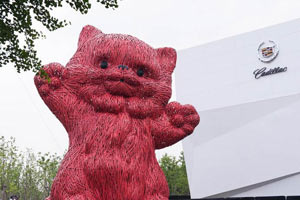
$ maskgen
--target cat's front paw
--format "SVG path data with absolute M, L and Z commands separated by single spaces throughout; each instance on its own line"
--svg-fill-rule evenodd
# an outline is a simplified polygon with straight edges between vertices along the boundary
M 195 108 L 191 105 L 182 105 L 177 102 L 172 102 L 168 104 L 166 108 L 166 112 L 169 117 L 169 120 L 172 125 L 183 130 L 186 134 L 191 134 L 196 126 L 197 126 L 200 120 L 200 118 Z
M 49 94 L 50 92 L 55 90 L 61 86 L 61 80 L 64 67 L 58 63 L 52 63 L 48 65 L 47 65 L 42 68 L 46 74 L 45 73 L 41 73 L 41 71 L 35 76 L 34 81 L 37 88 L 39 92 L 42 96 L 45 96 Z

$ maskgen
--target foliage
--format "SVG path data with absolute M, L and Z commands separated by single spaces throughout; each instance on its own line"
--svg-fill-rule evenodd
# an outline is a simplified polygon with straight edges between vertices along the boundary
M 45 199 L 50 194 L 51 185 L 56 174 L 62 158 L 55 154 L 45 153 L 46 154 L 38 153 L 36 156 L 32 151 L 20 152 L 16 147 L 14 137 L 7 140 L 2 136 L 0 139 L 0 199 L 6 200 L 1 195 L 1 188 L 6 185 L 6 197 L 17 194 L 22 200 L 36 200 Z M 170 191 L 170 195 L 189 195 L 189 190 L 186 171 L 186 167 L 183 152 L 181 154 L 177 160 L 176 157 L 169 156 L 166 154 L 158 161 L 167 179 Z
M 169 156 L 166 154 L 160 159 L 159 163 L 166 177 L 168 184 L 170 192 L 170 195 L 188 195 L 190 194 L 189 189 L 187 176 L 186 171 L 186 167 L 183 152 L 181 152 L 181 153 L 178 160 L 174 157 L 173 156 Z
M 41 70 L 41 61 L 38 59 L 36 50 L 34 48 L 35 44 L 35 40 L 46 37 L 43 33 L 33 28 L 33 20 L 40 22 L 44 27 L 51 31 L 64 27 L 70 23 L 65 20 L 60 20 L 54 17 L 51 13 L 52 10 L 56 8 L 65 6 L 67 4 L 73 9 L 83 14 L 87 13 L 91 7 L 90 0 L 65 0 L 67 1 L 59 0 L 1 0 L 0 3 L 0 67 L 12 62 L 20 73 L 21 69 L 25 71 L 30 70 L 37 72 Z M 117 0 L 97 0 L 97 2 L 101 3 L 107 8 L 117 8 L 118 6 Z M 46 74 L 42 69 L 42 74 Z
M 52 182 L 57 172 L 59 164 L 60 164 L 61 158 L 55 154 L 54 155 L 47 153 L 45 154 L 39 153 L 36 155 L 28 149 L 26 152 L 20 152 L 17 148 L 15 144 L 15 139 L 11 137 L 8 141 L 4 137 L 0 137 L 0 189 L 6 186 L 5 196 L 8 197 L 14 194 L 18 195 L 22 199 L 38 200 L 43 199 L 49 195 Z M 1 195 L 0 199 L 3 198 L 4 199 Z

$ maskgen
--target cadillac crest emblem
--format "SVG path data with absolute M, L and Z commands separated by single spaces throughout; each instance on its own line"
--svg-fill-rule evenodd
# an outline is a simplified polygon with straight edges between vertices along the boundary
M 270 40 L 269 40 L 261 43 L 258 48 L 258 56 L 259 60 L 266 63 L 270 62 L 276 58 L 279 52 L 279 50 L 278 46 L 274 41 Z

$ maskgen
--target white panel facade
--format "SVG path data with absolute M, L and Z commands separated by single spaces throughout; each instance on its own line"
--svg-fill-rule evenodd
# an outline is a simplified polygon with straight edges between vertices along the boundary
M 194 105 L 200 114 L 200 123 L 193 134 L 184 140 L 183 144 L 192 199 L 211 196 L 220 196 L 224 197 L 233 196 L 280 195 L 292 195 L 293 184 L 299 185 L 300 159 L 300 47 L 300 19 L 207 44 L 184 50 L 178 52 L 178 60 L 175 73 L 176 77 L 176 95 L 179 102 Z M 254 71 L 263 68 L 277 72 L 283 72 L 255 78 Z M 267 59 L 279 52 L 272 62 L 262 62 L 258 57 L 263 51 Z M 259 48 L 264 40 L 269 46 L 278 45 L 271 50 Z

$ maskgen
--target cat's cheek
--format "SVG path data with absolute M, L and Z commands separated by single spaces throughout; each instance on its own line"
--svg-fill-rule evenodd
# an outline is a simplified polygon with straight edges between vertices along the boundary
M 153 97 L 156 93 L 156 91 L 155 84 L 151 83 L 153 84 L 145 84 L 141 87 L 139 89 L 139 93 L 141 97 Z

